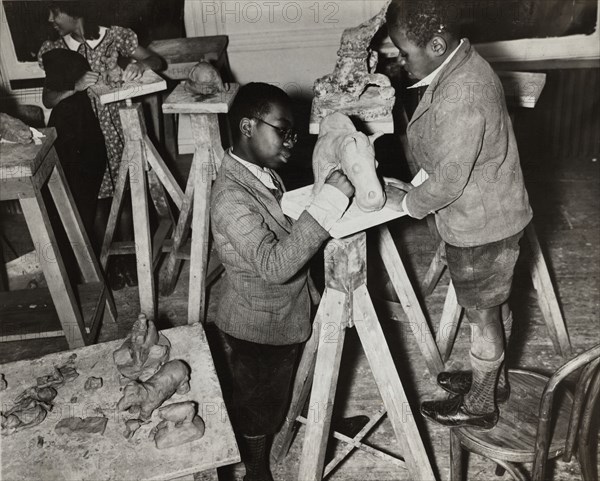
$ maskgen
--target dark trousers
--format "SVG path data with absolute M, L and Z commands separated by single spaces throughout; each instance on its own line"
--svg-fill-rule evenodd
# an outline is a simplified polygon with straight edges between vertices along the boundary
M 228 407 L 235 432 L 239 435 L 254 436 L 275 434 L 281 427 L 289 404 L 294 371 L 301 344 L 283 345 L 279 346 L 260 344 L 238 339 L 219 330 L 225 344 L 226 360 L 230 372 L 232 388 Z

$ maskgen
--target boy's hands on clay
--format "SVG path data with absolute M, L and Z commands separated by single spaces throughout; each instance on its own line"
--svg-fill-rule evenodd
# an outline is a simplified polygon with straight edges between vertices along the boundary
M 101 75 L 95 72 L 89 71 L 77 80 L 73 88 L 77 91 L 83 91 L 92 85 L 96 84 L 100 76 Z
M 347 177 L 342 171 L 338 170 L 334 170 L 326 177 L 325 183 L 334 186 L 350 199 L 355 191 L 354 187 Z
M 384 177 L 383 179 L 385 184 L 384 186 L 387 200 L 385 205 L 393 210 L 402 211 L 402 202 L 407 192 L 415 187 L 411 184 L 397 179 Z

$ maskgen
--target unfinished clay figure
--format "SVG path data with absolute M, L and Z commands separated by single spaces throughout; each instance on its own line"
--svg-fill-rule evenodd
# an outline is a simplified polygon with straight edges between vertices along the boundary
M 97 433 L 103 436 L 108 420 L 106 417 L 89 417 L 85 418 L 75 417 L 61 419 L 56 425 L 55 430 L 57 434 L 68 434 L 79 433 L 92 434 Z
M 159 409 L 158 414 L 162 420 L 156 427 L 154 438 L 157 449 L 163 449 L 181 445 L 199 439 L 204 435 L 205 429 L 205 425 L 202 419 L 196 415 L 196 408 L 194 402 L 188 401 L 168 405 Z
M 176 392 L 179 394 L 186 394 L 189 390 L 189 377 L 190 371 L 188 366 L 183 362 L 179 360 L 173 360 L 163 365 L 156 374 L 147 381 L 143 382 L 134 381 L 128 384 L 124 389 L 122 398 L 118 402 L 117 406 L 120 411 L 128 410 L 134 415 L 139 411 L 139 418 L 142 420 L 148 420 L 151 416 L 153 411 Z
M 351 104 L 356 104 L 359 99 L 369 91 L 369 96 L 371 101 L 361 107 L 361 112 L 353 112 L 364 120 L 371 120 L 391 114 L 394 103 L 394 96 L 395 92 L 388 78 L 382 74 L 374 73 L 378 61 L 377 53 L 370 48 L 373 37 L 385 22 L 385 15 L 389 1 L 377 15 L 356 27 L 345 29 L 342 35 L 340 48 L 337 53 L 337 60 L 333 73 L 317 79 L 314 85 L 315 105 L 325 107 L 329 101 L 338 105 Z M 377 98 L 382 102 L 372 102 Z M 324 116 L 329 112 L 322 112 Z
M 314 180 L 313 195 L 317 194 L 321 189 L 327 177 L 332 170 L 341 168 L 355 187 L 355 200 L 358 206 L 362 211 L 367 212 L 380 210 L 386 202 L 385 194 L 376 173 L 377 163 L 375 159 L 374 142 L 382 133 L 369 136 L 357 131 L 349 117 L 337 112 L 327 116 L 321 121 L 319 136 L 313 153 L 312 162 Z
M 113 352 L 113 359 L 120 373 L 128 379 L 146 381 L 169 359 L 170 343 L 163 335 L 158 333 L 153 322 L 148 320 L 144 314 L 140 314 L 133 326 L 131 331 L 128 337 L 118 350 Z
M 96 377 L 90 376 L 86 381 L 84 385 L 84 389 L 88 391 L 100 389 L 103 385 L 103 379 L 98 377 Z
M 200 60 L 191 70 L 184 86 L 185 90 L 193 94 L 194 94 L 206 97 L 218 94 L 224 92 L 225 88 L 218 71 L 212 64 L 205 60 Z

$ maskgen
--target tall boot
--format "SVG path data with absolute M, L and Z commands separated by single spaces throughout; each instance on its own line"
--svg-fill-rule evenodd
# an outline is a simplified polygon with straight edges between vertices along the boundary
M 269 449 L 270 445 L 267 435 L 251 436 L 243 435 L 242 457 L 246 470 L 246 474 L 243 479 L 245 481 L 274 481 L 269 466 Z

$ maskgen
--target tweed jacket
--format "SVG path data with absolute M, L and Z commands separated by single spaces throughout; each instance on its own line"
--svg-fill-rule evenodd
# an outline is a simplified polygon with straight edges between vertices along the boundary
M 434 212 L 440 236 L 449 244 L 463 247 L 487 244 L 512 236 L 522 230 L 533 217 L 523 179 L 515 137 L 506 105 L 502 85 L 490 66 L 465 39 L 457 53 L 428 87 L 407 127 L 408 144 L 415 161 L 429 174 L 429 179 L 406 195 L 406 204 L 411 215 L 419 219 Z
M 221 330 L 237 338 L 261 344 L 283 345 L 304 342 L 311 333 L 308 262 L 330 234 L 306 211 L 293 224 L 284 214 L 278 202 L 270 190 L 255 177 L 249 170 L 226 153 L 214 184 L 211 196 L 211 224 L 215 247 L 225 268 L 224 287 L 219 303 L 216 324 Z

